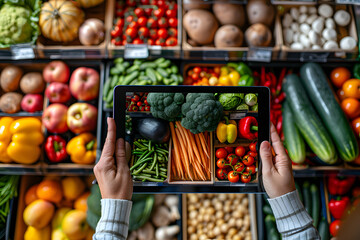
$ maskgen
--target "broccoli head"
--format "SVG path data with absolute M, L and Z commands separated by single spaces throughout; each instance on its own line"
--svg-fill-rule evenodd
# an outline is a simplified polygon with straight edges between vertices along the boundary
M 207 131 L 215 131 L 219 122 L 222 118 L 223 114 L 223 108 L 220 102 L 216 100 L 213 94 L 209 93 L 189 93 L 186 97 L 186 102 L 182 106 L 182 113 L 184 116 L 181 121 L 181 125 L 195 134 Z
M 181 113 L 181 106 L 184 102 L 185 99 L 183 94 L 181 93 L 149 93 L 147 97 L 148 102 L 151 107 L 151 112 L 154 117 L 163 119 L 169 121 L 175 121 L 177 117 L 179 117 Z

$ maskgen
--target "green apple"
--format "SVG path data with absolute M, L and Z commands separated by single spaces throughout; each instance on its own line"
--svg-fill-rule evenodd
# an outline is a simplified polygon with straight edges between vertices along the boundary
M 55 213 L 55 214 L 52 220 L 52 229 L 54 230 L 58 228 L 61 228 L 62 223 L 64 216 L 65 218 L 66 213 L 67 213 L 72 209 L 70 208 L 59 208 Z
M 62 230 L 61 228 L 58 228 L 52 231 L 51 239 L 54 240 L 69 240 L 69 239 L 66 235 Z
M 74 209 L 76 210 L 72 210 L 67 213 L 66 214 L 62 222 L 62 229 L 65 234 L 70 238 L 68 239 L 81 239 L 85 238 L 88 232 L 89 226 L 86 219 L 86 214 L 84 211 L 78 210 Z

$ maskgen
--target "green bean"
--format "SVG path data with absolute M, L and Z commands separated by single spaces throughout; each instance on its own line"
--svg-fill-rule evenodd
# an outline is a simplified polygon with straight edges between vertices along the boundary
M 157 163 L 155 167 L 156 173 L 156 177 L 160 176 L 159 175 L 159 167 Z
M 167 169 L 165 168 L 160 167 L 159 169 L 163 171 L 167 171 Z
M 156 163 L 157 165 L 157 155 L 155 151 L 154 155 L 154 159 L 152 165 L 151 164 L 150 170 L 153 170 L 155 166 Z
M 135 178 L 144 180 L 147 181 L 145 180 L 156 182 L 162 182 L 165 180 L 163 179 L 159 179 L 151 177 L 141 176 L 135 176 Z
M 153 158 L 146 158 L 140 161 L 138 161 L 130 168 L 130 172 L 132 170 L 141 164 L 146 162 L 152 159 Z
M 147 163 L 144 163 L 141 167 L 133 172 L 133 174 L 137 174 L 141 172 L 147 165 Z

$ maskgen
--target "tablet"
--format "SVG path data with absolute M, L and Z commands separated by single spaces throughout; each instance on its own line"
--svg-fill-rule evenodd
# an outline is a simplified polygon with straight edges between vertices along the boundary
M 214 87 L 192 86 L 117 86 L 114 90 L 114 98 L 113 111 L 117 129 L 117 137 L 126 139 L 132 143 L 132 155 L 129 165 L 131 173 L 135 186 L 154 186 L 178 189 L 182 187 L 181 192 L 186 192 L 184 187 L 189 186 L 191 190 L 197 187 L 212 192 L 212 190 L 219 192 L 219 188 L 230 189 L 243 189 L 239 192 L 247 192 L 246 188 L 252 189 L 251 192 L 263 192 L 261 173 L 261 160 L 258 151 L 261 142 L 270 139 L 270 96 L 269 89 L 265 87 Z

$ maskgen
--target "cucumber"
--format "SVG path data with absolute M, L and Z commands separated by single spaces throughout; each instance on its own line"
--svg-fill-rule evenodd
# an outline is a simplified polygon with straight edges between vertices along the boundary
M 306 157 L 305 144 L 305 143 L 295 123 L 291 109 L 288 103 L 284 101 L 282 114 L 283 118 L 283 129 L 285 140 L 286 148 L 288 152 L 288 154 L 291 160 L 296 163 L 300 164 L 304 162 Z
M 276 223 L 275 219 L 273 215 L 267 215 L 265 218 L 265 224 L 267 235 L 269 240 L 280 240 L 280 234 L 277 232 Z
M 295 182 L 295 186 L 298 192 L 299 197 L 301 202 L 303 202 L 302 190 L 300 186 L 296 180 Z
M 309 181 L 305 181 L 303 184 L 302 188 L 303 190 L 304 206 L 307 212 L 311 215 L 312 211 L 312 199 L 310 193 L 310 183 Z
M 323 125 L 319 117 L 312 106 L 307 96 L 298 76 L 294 74 L 286 76 L 284 80 L 283 87 L 285 93 L 287 97 L 286 98 L 292 111 L 296 124 L 301 134 L 312 150 L 322 161 L 328 164 L 333 164 L 337 162 L 337 156 L 336 152 L 335 147 L 327 131 Z
M 328 223 L 324 217 L 323 216 L 319 224 L 318 231 L 321 238 L 321 240 L 329 240 L 330 238 L 329 227 Z
M 341 159 L 350 162 L 356 159 L 359 153 L 358 145 L 355 136 L 345 115 L 339 104 L 336 100 L 327 80 L 327 78 L 323 70 L 319 64 L 313 63 L 308 63 L 301 66 L 300 72 L 301 80 L 314 106 L 328 131 L 334 142 Z
M 106 100 L 106 96 L 107 96 L 110 89 L 111 80 L 110 76 L 106 81 L 103 88 L 103 100 Z
M 319 223 L 320 215 L 320 199 L 318 186 L 316 184 L 312 183 L 310 187 L 311 196 L 312 204 L 312 210 L 310 214 L 313 219 L 313 225 L 317 228 Z
M 267 204 L 263 206 L 263 213 L 267 215 L 273 215 L 273 212 L 271 208 L 268 204 Z

